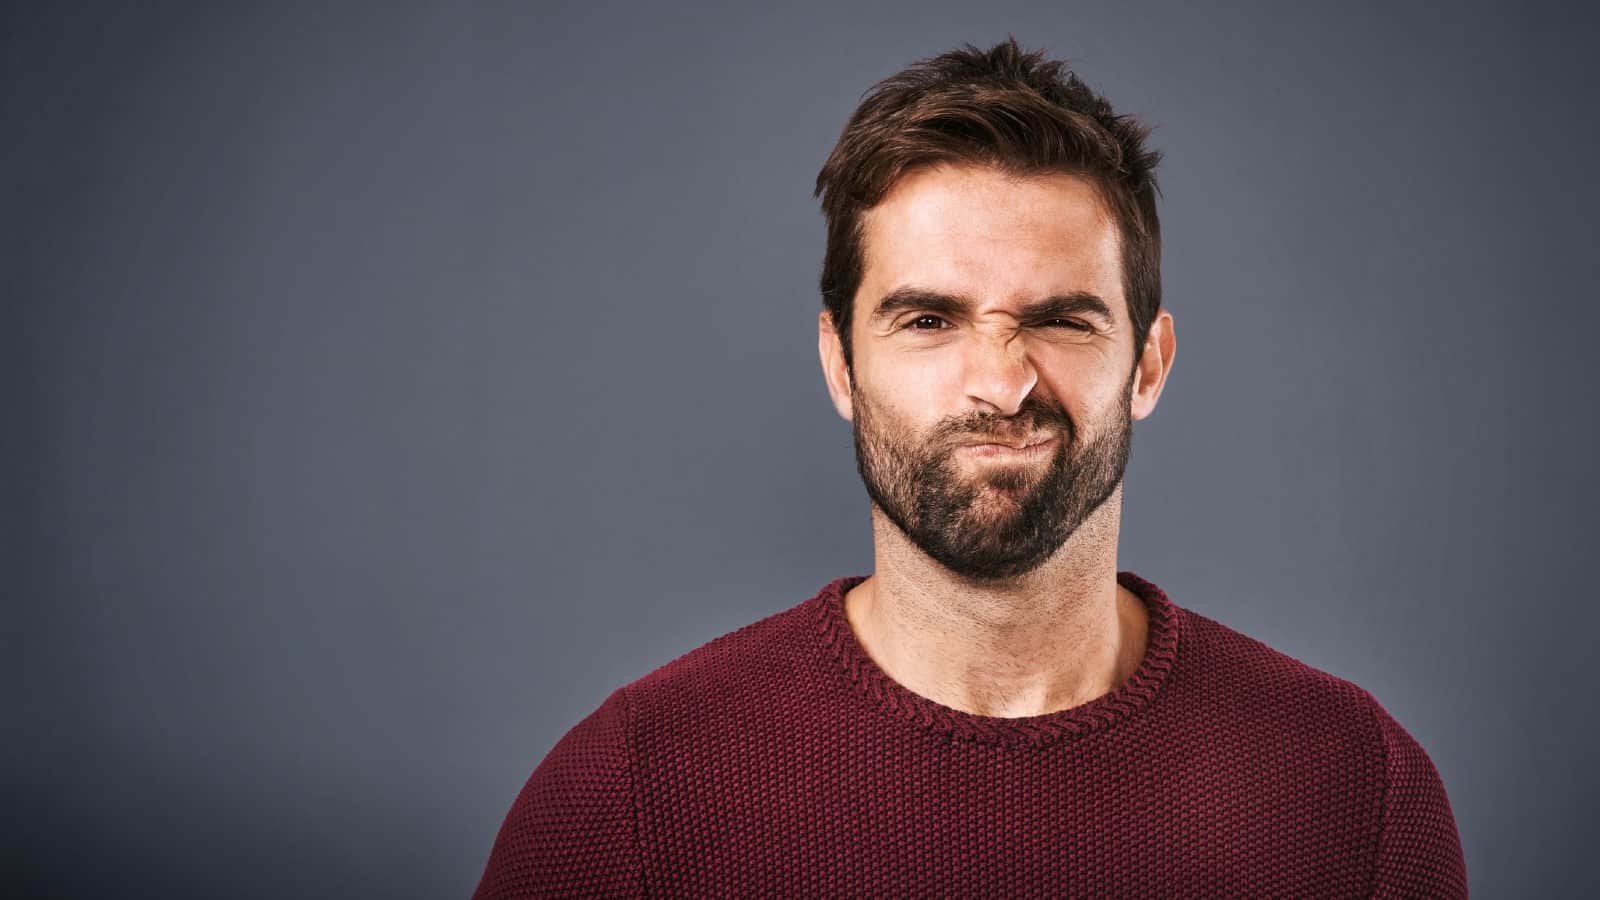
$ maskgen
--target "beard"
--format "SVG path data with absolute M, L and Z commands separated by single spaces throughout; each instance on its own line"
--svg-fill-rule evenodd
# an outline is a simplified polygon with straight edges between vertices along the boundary
M 1058 402 L 1031 392 L 1014 416 L 975 413 L 945 419 L 925 434 L 916 434 L 881 414 L 852 381 L 853 427 L 857 466 L 871 500 L 914 545 L 956 575 L 972 580 L 990 581 L 1020 577 L 1042 566 L 1121 484 L 1131 449 L 1130 401 L 1133 377 L 1131 371 L 1118 407 L 1092 430 L 1080 429 Z M 975 473 L 966 472 L 955 451 L 963 443 L 999 435 L 1032 436 L 1046 434 L 1057 438 L 1055 453 L 1042 473 L 1035 462 L 980 463 Z

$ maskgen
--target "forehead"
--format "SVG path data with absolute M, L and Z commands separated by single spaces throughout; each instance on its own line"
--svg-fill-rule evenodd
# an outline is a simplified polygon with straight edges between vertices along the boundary
M 1074 291 L 1089 291 L 1105 298 L 1115 309 L 1126 310 L 1122 299 L 1119 233 L 1096 185 L 1085 177 L 1061 173 L 1018 176 L 981 166 L 943 165 L 916 170 L 900 178 L 880 203 L 863 215 L 863 276 L 858 303 L 907 285 L 945 290 L 1000 304 Z

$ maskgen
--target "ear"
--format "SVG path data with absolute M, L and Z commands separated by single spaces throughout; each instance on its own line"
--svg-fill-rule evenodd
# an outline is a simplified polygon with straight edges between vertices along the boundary
M 1175 355 L 1175 340 L 1172 315 L 1163 308 L 1152 323 L 1135 370 L 1130 407 L 1130 419 L 1140 421 L 1152 413 L 1171 369 Z
M 842 342 L 828 310 L 823 310 L 819 316 L 818 349 L 826 385 L 835 408 L 839 415 L 847 421 L 853 421 L 853 405 L 851 395 L 850 373 L 845 363 Z

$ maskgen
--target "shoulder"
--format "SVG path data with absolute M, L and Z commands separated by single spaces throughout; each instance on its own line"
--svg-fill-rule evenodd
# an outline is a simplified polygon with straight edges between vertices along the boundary
M 1325 672 L 1202 615 L 1180 608 L 1180 677 L 1175 679 L 1174 692 L 1224 722 L 1217 738 L 1250 747 L 1258 758 L 1293 760 L 1300 789 L 1320 783 L 1373 798 L 1374 897 L 1434 896 L 1465 897 L 1468 886 L 1458 832 L 1443 781 L 1427 752 L 1370 691 L 1345 678 Z
M 1179 664 L 1182 672 L 1180 690 L 1196 691 L 1214 702 L 1244 713 L 1254 710 L 1271 721 L 1296 723 L 1303 726 L 1365 735 L 1365 745 L 1376 752 L 1378 735 L 1373 696 L 1354 682 L 1308 664 L 1257 639 L 1189 609 L 1179 607 L 1180 635 Z
M 629 695 L 635 713 L 644 725 L 661 718 L 701 722 L 721 709 L 766 708 L 782 697 L 783 691 L 812 680 L 820 651 L 819 605 L 829 588 L 824 588 L 822 593 L 715 638 L 663 664 L 621 688 Z M 685 711 L 695 714 L 687 718 L 680 716 Z
M 1383 780 L 1384 750 L 1373 696 L 1355 682 L 1322 670 L 1217 621 L 1179 607 L 1179 644 L 1176 663 L 1158 704 L 1166 706 L 1166 714 L 1189 734 L 1202 735 L 1211 752 L 1224 758 L 1248 761 L 1254 772 L 1266 774 L 1296 791 L 1311 788 L 1336 795 L 1369 798 L 1368 814 L 1375 814 Z
M 1450 800 L 1434 762 L 1421 745 L 1375 698 L 1373 702 L 1384 756 L 1384 804 L 1375 877 L 1377 897 L 1433 896 L 1440 897 L 1466 897 L 1468 886 L 1463 852 Z
M 629 736 L 631 714 L 626 693 L 618 688 L 600 706 L 566 732 L 530 775 L 502 822 L 474 896 L 475 900 L 531 896 L 643 896 L 643 873 L 636 837 L 632 765 Z
M 793 674 L 805 664 L 807 635 L 815 633 L 815 609 L 808 600 L 709 641 L 632 682 L 616 688 L 597 707 L 563 735 L 532 772 L 502 823 L 475 897 L 643 895 L 643 866 L 636 821 L 643 791 L 641 758 L 650 759 L 646 749 L 666 742 L 682 748 L 737 733 L 733 723 L 747 724 L 755 712 L 770 709 L 775 685 L 796 685 Z

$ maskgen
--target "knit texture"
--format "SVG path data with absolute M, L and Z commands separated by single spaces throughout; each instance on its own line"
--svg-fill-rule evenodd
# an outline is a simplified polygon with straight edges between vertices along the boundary
M 836 579 L 807 601 L 721 637 L 617 690 L 561 739 L 534 771 L 505 819 L 476 893 L 479 898 L 539 896 L 718 897 L 786 896 L 1045 897 L 1466 897 L 1462 850 L 1445 789 L 1429 756 L 1368 692 L 1171 602 L 1159 588 L 1128 571 L 1117 580 L 1144 600 L 1149 612 L 1148 650 L 1136 672 L 1109 694 L 1068 710 L 1021 718 L 986 717 L 958 711 L 912 693 L 882 671 L 859 644 L 844 614 L 842 596 L 864 577 Z

